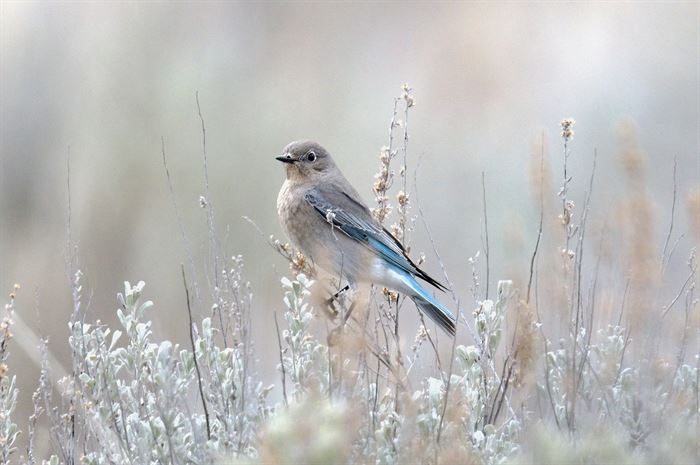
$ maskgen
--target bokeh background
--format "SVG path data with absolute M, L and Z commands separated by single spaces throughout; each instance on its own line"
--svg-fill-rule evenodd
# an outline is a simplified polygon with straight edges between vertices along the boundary
M 393 102 L 404 82 L 411 84 L 417 103 L 409 115 L 409 177 L 416 169 L 419 197 L 437 247 L 463 300 L 468 303 L 471 272 L 467 259 L 482 248 L 481 172 L 486 173 L 492 278 L 503 279 L 526 273 L 537 230 L 538 211 L 532 195 L 532 159 L 544 137 L 548 164 L 557 184 L 562 164 L 558 122 L 568 116 L 577 119 L 570 163 L 573 197 L 583 199 L 595 149 L 599 156 L 593 203 L 594 231 L 615 222 L 615 204 L 622 191 L 619 124 L 636 127 L 637 139 L 646 156 L 648 193 L 654 201 L 657 245 L 662 246 L 673 190 L 673 159 L 678 161 L 676 230 L 689 232 L 678 247 L 687 249 L 694 239 L 690 225 L 700 212 L 683 202 L 700 179 L 699 8 L 697 2 L 499 3 L 232 3 L 159 2 L 49 3 L 1 1 L 0 12 L 0 289 L 9 292 L 19 282 L 18 315 L 33 333 L 49 336 L 52 355 L 67 363 L 67 323 L 72 307 L 67 265 L 68 163 L 70 159 L 71 229 L 82 271 L 87 318 L 114 323 L 115 297 L 124 280 L 147 282 L 146 295 L 157 303 L 152 314 L 157 336 L 185 341 L 188 328 L 179 268 L 190 253 L 198 274 L 190 279 L 206 284 L 211 269 L 206 215 L 198 200 L 205 194 L 201 128 L 194 94 L 198 92 L 206 128 L 210 189 L 208 200 L 215 212 L 216 230 L 228 255 L 242 254 L 255 297 L 253 334 L 261 370 L 275 383 L 276 341 L 271 327 L 273 311 L 281 309 L 280 277 L 289 273 L 287 263 L 266 245 L 267 234 L 281 235 L 274 202 L 285 175 L 273 158 L 291 139 L 314 138 L 326 146 L 369 203 L 380 148 L 387 143 Z M 31 334 L 19 332 L 11 360 L 19 378 L 22 408 L 17 418 L 26 418 L 38 370 Z M 441 276 L 420 220 L 413 234 L 413 253 L 426 252 L 428 272 Z M 160 138 L 164 139 L 175 198 L 188 241 L 181 238 L 162 163 Z M 684 258 L 678 258 L 668 274 L 680 280 Z M 195 302 L 196 312 L 208 313 L 207 295 Z M 266 235 L 262 237 L 242 216 L 250 217 Z

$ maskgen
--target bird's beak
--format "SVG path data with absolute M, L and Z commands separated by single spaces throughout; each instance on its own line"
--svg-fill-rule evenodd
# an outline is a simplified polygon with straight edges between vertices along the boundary
M 284 163 L 293 163 L 297 161 L 296 159 L 292 158 L 291 154 L 287 153 L 284 154 L 279 156 L 275 158 L 277 160 Z

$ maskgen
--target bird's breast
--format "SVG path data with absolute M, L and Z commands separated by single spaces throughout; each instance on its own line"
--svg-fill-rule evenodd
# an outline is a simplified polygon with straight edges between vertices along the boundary
M 299 248 L 305 255 L 310 255 L 309 244 L 313 231 L 313 223 L 315 223 L 314 213 L 311 206 L 304 199 L 304 194 L 303 190 L 286 180 L 278 194 L 277 204 L 278 216 L 283 229 L 295 247 Z

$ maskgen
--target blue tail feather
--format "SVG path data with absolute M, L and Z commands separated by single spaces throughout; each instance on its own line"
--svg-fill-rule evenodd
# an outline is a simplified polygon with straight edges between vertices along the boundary
M 404 279 L 405 283 L 415 292 L 415 295 L 411 296 L 414 302 L 421 311 L 426 314 L 445 331 L 454 337 L 456 324 L 454 315 L 422 286 L 418 282 L 412 275 L 402 270 L 400 273 Z

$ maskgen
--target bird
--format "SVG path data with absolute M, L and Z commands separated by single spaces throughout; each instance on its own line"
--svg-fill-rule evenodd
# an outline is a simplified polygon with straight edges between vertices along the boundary
M 373 283 L 392 289 L 410 297 L 417 307 L 449 335 L 454 336 L 456 324 L 454 315 L 426 289 L 421 281 L 441 291 L 447 291 L 446 287 L 418 267 L 409 257 L 406 250 L 399 240 L 375 219 L 357 191 L 344 176 L 327 150 L 315 141 L 303 140 L 289 143 L 276 159 L 284 164 L 286 169 L 286 178 L 278 194 L 277 209 L 281 227 L 296 248 L 315 265 L 334 275 L 345 279 L 351 289 L 361 283 Z

